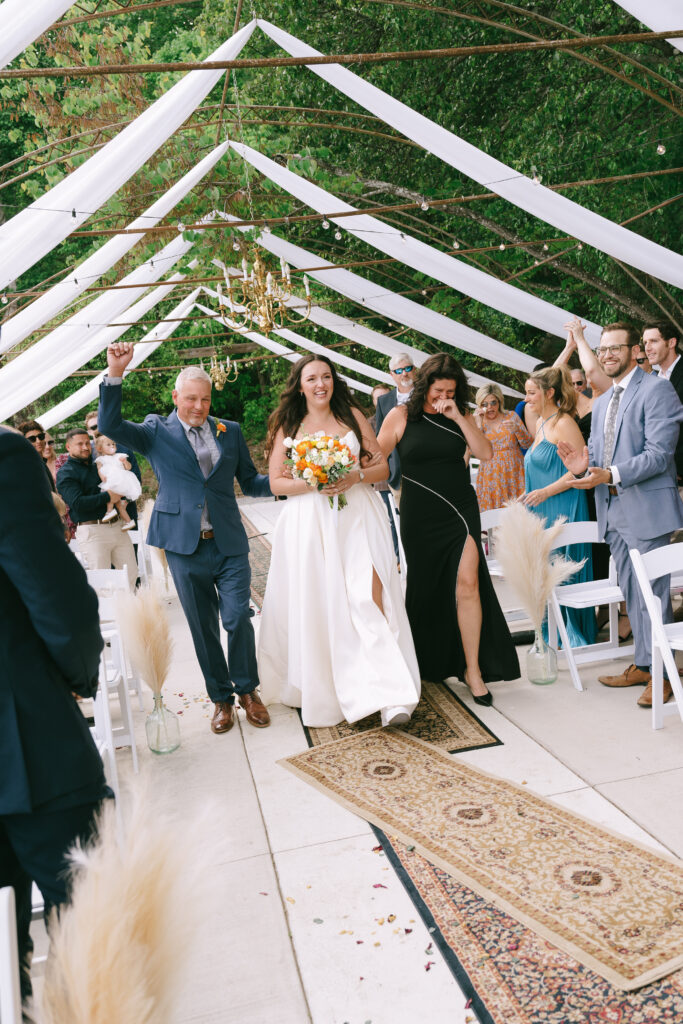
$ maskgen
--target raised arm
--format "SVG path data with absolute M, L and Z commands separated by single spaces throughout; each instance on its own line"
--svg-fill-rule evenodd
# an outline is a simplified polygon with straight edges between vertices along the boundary
M 579 318 L 576 317 L 565 325 L 570 337 L 573 338 L 575 350 L 577 351 L 581 365 L 585 373 L 589 385 L 597 391 L 603 393 L 611 387 L 613 382 L 603 371 L 595 354 L 591 349 L 584 335 L 584 326 Z
M 122 390 L 121 385 L 123 375 L 134 355 L 134 347 L 132 343 L 116 343 L 107 348 L 108 373 L 100 387 L 100 401 L 98 411 L 98 427 L 100 432 L 145 455 L 148 451 L 154 435 L 154 429 L 150 423 L 137 424 L 123 419 L 121 409 Z

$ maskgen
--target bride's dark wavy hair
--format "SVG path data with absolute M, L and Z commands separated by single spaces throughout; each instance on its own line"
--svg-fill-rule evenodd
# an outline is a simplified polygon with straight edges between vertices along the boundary
M 448 379 L 455 381 L 455 393 L 454 400 L 458 409 L 463 416 L 468 412 L 469 393 L 467 380 L 464 372 L 458 361 L 449 354 L 445 353 L 439 353 L 428 358 L 420 367 L 415 369 L 415 379 L 414 388 L 407 405 L 407 411 L 408 421 L 418 421 L 423 416 L 423 408 L 429 389 L 435 380 Z
M 269 417 L 266 444 L 266 457 L 270 458 L 278 430 L 282 427 L 285 437 L 295 437 L 307 410 L 306 400 L 301 390 L 301 378 L 306 366 L 315 361 L 326 363 L 331 373 L 333 382 L 333 390 L 330 402 L 330 408 L 336 420 L 351 429 L 359 441 L 361 456 L 368 454 L 364 447 L 361 429 L 353 413 L 354 408 L 362 412 L 345 381 L 338 376 L 334 365 L 326 356 L 313 353 L 309 353 L 296 362 L 293 366 L 281 396 L 279 405 Z

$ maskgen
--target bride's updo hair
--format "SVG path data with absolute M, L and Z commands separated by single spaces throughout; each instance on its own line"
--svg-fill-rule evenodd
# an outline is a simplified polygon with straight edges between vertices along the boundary
M 333 364 L 328 357 L 314 353 L 309 353 L 293 364 L 278 406 L 269 417 L 266 444 L 266 457 L 270 458 L 278 431 L 282 429 L 285 437 L 295 437 L 307 410 L 306 400 L 301 390 L 301 378 L 305 368 L 313 362 L 321 362 L 326 364 L 332 375 L 333 389 L 330 401 L 330 408 L 336 420 L 345 425 L 355 434 L 359 443 L 361 456 L 366 454 L 359 424 L 353 413 L 354 408 L 362 412 L 345 381 L 339 377 Z
M 444 379 L 453 380 L 455 384 L 454 402 L 462 415 L 467 414 L 469 396 L 467 380 L 464 372 L 458 361 L 448 353 L 439 353 L 428 358 L 415 372 L 415 384 L 407 405 L 407 414 L 410 421 L 419 420 L 423 414 L 423 408 L 429 389 L 434 381 Z
M 554 392 L 553 399 L 558 407 L 558 415 L 575 415 L 577 401 L 576 392 L 572 384 L 570 372 L 566 365 L 559 365 L 533 371 L 528 379 L 534 382 L 542 391 L 546 398 L 551 388 Z

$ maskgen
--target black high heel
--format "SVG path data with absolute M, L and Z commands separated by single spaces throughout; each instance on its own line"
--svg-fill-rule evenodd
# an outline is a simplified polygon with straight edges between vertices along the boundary
M 484 695 L 475 695 L 469 690 L 475 703 L 481 706 L 490 707 L 493 703 L 493 698 L 491 693 L 487 691 Z M 470 689 L 469 684 L 467 678 L 467 674 L 465 671 L 464 676 L 464 682 Z

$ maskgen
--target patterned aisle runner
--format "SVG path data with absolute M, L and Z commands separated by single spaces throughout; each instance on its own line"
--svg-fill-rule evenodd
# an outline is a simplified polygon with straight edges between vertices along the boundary
M 280 763 L 394 838 L 410 845 L 454 881 L 469 888 L 618 988 L 631 991 L 683 967 L 683 870 L 678 862 L 630 842 L 508 782 L 482 773 L 404 733 L 381 729 L 316 747 Z M 568 1016 L 562 1023 L 583 1018 Z

